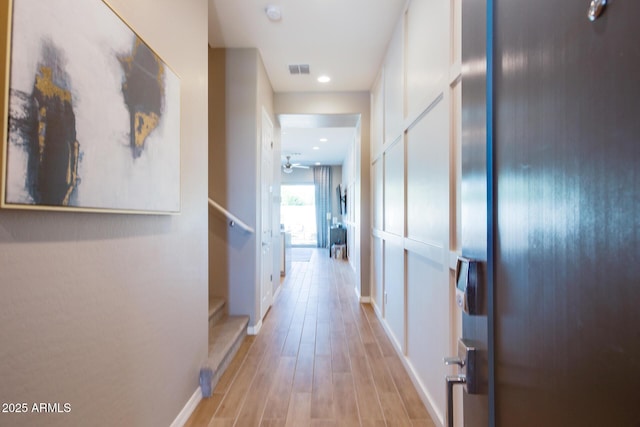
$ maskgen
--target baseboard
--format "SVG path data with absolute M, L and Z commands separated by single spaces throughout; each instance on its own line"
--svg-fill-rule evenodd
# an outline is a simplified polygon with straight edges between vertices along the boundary
M 357 287 L 358 286 L 354 287 L 354 291 L 358 299 L 360 299 L 361 296 L 359 291 Z
M 275 293 L 274 294 L 272 300 L 274 304 L 281 292 L 282 286 L 282 282 L 277 288 Z
M 354 291 L 359 300 L 360 303 L 369 303 L 371 302 L 371 298 L 367 296 L 367 297 L 362 297 L 357 287 L 354 287 Z
M 385 319 L 382 317 L 377 305 L 373 304 L 374 308 L 374 311 L 380 322 L 395 351 L 406 370 L 421 400 L 424 404 L 430 416 L 435 423 L 440 426 L 444 426 L 444 415 L 437 410 L 433 399 L 422 382 L 419 378 L 413 366 L 404 354 L 389 327 Z
M 199 386 L 177 416 L 171 424 L 170 427 L 183 427 L 186 423 L 202 399 L 202 392 Z
M 247 335 L 258 335 L 259 332 L 262 326 L 262 320 L 260 320 L 256 325 L 252 326 L 247 326 Z
M 374 310 L 377 316 L 380 320 L 382 322 L 383 317 L 382 313 L 380 309 L 376 303 L 374 299 L 371 299 L 370 303 Z
M 444 414 L 437 410 L 432 397 L 426 390 L 426 388 L 420 380 L 411 362 L 405 357 L 401 357 L 401 360 L 407 371 L 412 382 L 431 417 L 434 422 L 444 427 L 445 420 L 444 419 Z

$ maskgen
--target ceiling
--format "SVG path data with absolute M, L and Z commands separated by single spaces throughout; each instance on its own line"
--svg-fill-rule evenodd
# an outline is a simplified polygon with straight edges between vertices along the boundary
M 240 48 L 245 47 L 257 48 L 260 52 L 273 88 L 275 92 L 341 91 L 368 91 L 372 85 L 383 58 L 391 34 L 404 6 L 405 0 L 209 0 L 209 44 L 213 47 Z M 310 75 L 289 75 L 289 64 L 310 64 Z M 265 9 L 270 4 L 281 9 L 281 20 L 273 23 L 266 17 Z M 325 74 L 331 77 L 331 82 L 324 84 L 317 82 L 317 76 Z
M 324 165 L 342 165 L 347 150 L 355 136 L 355 127 L 359 119 L 359 115 L 316 115 L 294 114 L 283 114 L 278 116 L 281 127 L 281 151 L 283 163 L 286 162 L 286 156 L 291 156 L 291 163 L 298 163 L 302 165 L 312 166 L 317 164 Z
M 298 163 L 303 165 L 312 166 L 317 164 L 324 165 L 341 165 L 345 157 L 347 148 L 352 141 L 355 135 L 355 128 L 333 128 L 318 128 L 308 129 L 292 128 L 282 132 L 282 136 L 283 146 L 288 149 L 282 151 L 282 157 L 291 156 L 291 163 Z M 328 141 L 322 141 L 319 139 L 325 139 Z
M 261 55 L 274 92 L 312 92 L 369 91 L 374 82 L 393 30 L 407 0 L 209 0 L 209 43 L 211 47 L 238 48 L 257 48 Z M 324 165 L 342 165 L 348 145 L 353 141 L 358 116 L 282 115 L 278 117 L 282 131 L 281 143 L 283 164 L 286 156 L 295 153 L 290 162 L 313 166 L 317 161 Z M 278 6 L 282 18 L 276 22 L 269 21 L 265 11 L 268 6 Z M 309 74 L 290 75 L 289 68 L 293 64 L 309 64 Z M 332 80 L 327 83 L 319 83 L 316 78 L 327 74 Z M 327 138 L 327 142 L 321 142 L 319 138 Z

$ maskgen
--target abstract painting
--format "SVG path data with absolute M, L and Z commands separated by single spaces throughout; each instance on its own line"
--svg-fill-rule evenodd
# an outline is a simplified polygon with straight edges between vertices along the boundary
M 9 78 L 4 115 L 2 208 L 12 208 L 150 213 L 176 213 L 180 211 L 180 83 L 176 73 L 102 0 L 12 0 L 8 20 L 10 31 L 5 58 Z

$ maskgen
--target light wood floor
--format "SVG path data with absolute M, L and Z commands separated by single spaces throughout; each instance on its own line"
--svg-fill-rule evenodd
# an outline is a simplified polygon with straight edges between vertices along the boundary
M 354 275 L 347 261 L 329 259 L 327 250 L 316 250 L 309 262 L 295 262 L 282 285 L 280 293 L 264 320 L 263 326 L 257 337 L 247 337 L 236 356 L 216 387 L 211 398 L 203 399 L 187 423 L 186 427 L 205 426 L 271 427 L 284 426 L 410 426 L 435 427 L 371 307 L 358 302 L 354 289 Z

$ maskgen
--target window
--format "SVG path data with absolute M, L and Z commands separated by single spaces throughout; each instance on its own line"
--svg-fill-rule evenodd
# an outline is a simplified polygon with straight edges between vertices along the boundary
M 317 243 L 316 216 L 315 207 L 315 189 L 314 185 L 282 185 L 281 190 L 281 221 L 284 226 L 286 232 L 291 233 L 291 242 L 292 246 L 306 246 L 315 247 Z

